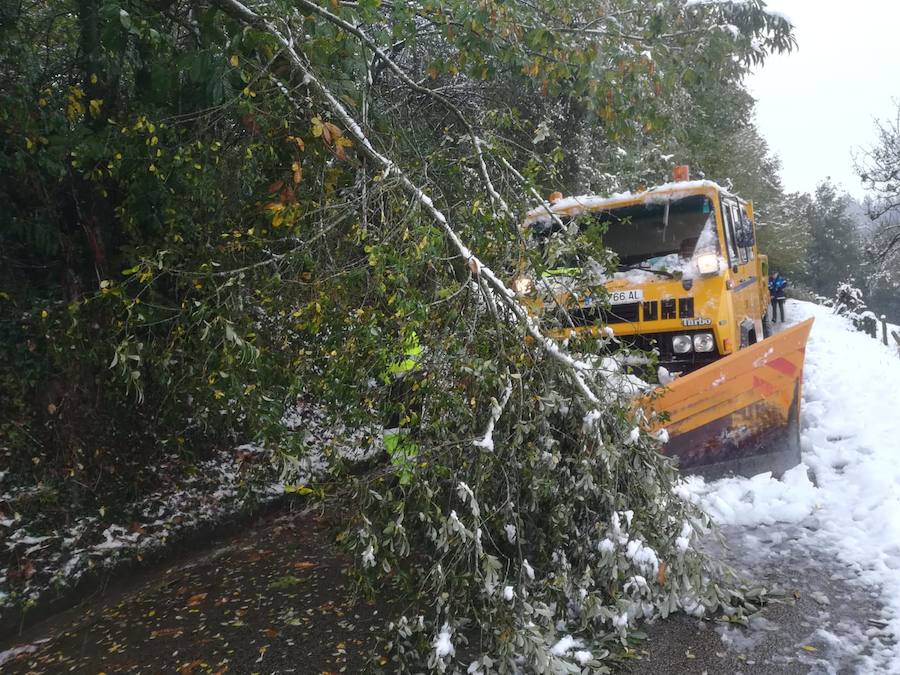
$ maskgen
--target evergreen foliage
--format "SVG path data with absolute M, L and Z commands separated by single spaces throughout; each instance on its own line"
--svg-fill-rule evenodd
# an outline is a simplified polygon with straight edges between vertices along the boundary
M 857 228 L 847 212 L 847 196 L 843 194 L 828 180 L 818 185 L 814 199 L 807 208 L 806 214 L 810 227 L 810 242 L 807 255 L 812 263 L 809 268 L 809 279 L 813 289 L 824 294 L 832 292 L 839 284 L 855 274 L 860 269 L 862 248 Z

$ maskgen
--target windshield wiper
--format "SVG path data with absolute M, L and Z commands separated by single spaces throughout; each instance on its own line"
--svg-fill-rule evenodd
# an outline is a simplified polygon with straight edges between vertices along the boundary
M 675 278 L 673 274 L 664 270 L 654 269 L 648 266 L 644 266 L 640 263 L 629 265 L 620 265 L 618 269 L 620 271 L 639 270 L 656 274 L 670 278 Z

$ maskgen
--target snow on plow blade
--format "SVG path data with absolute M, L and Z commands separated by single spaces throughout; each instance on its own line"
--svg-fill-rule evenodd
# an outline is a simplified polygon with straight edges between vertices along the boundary
M 670 437 L 662 452 L 677 457 L 682 471 L 714 478 L 731 473 L 747 476 L 766 471 L 779 475 L 800 462 L 799 423 L 802 377 L 806 343 L 813 320 L 810 319 L 676 380 L 667 387 L 641 399 L 643 410 L 667 414 L 668 420 L 655 423 L 653 429 L 665 427 Z

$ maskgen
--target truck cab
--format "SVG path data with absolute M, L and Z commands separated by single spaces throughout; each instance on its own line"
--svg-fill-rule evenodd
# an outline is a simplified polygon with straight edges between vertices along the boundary
M 592 196 L 557 198 L 528 213 L 523 232 L 528 247 L 541 249 L 555 239 L 582 236 L 591 241 L 591 235 L 614 255 L 615 272 L 591 273 L 580 261 L 547 267 L 536 280 L 522 273 L 512 285 L 535 314 L 541 316 L 550 333 L 559 338 L 586 333 L 598 335 L 611 331 L 618 340 L 658 353 L 658 363 L 673 374 L 686 374 L 768 337 L 767 313 L 768 297 L 765 257 L 757 251 L 753 206 L 713 182 L 681 180 L 637 193 L 604 198 Z

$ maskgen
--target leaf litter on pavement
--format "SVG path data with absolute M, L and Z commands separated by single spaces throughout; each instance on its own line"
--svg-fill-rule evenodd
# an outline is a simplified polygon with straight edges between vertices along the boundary
M 85 608 L 76 608 L 33 628 L 16 642 L 20 651 L 3 666 L 6 673 L 106 672 L 127 673 L 176 672 L 180 674 L 239 673 L 355 673 L 365 670 L 377 647 L 375 633 L 385 613 L 383 607 L 354 598 L 344 573 L 347 562 L 336 550 L 324 519 L 309 512 L 269 517 L 218 547 L 161 571 L 144 575 L 148 577 L 117 596 L 96 599 Z

